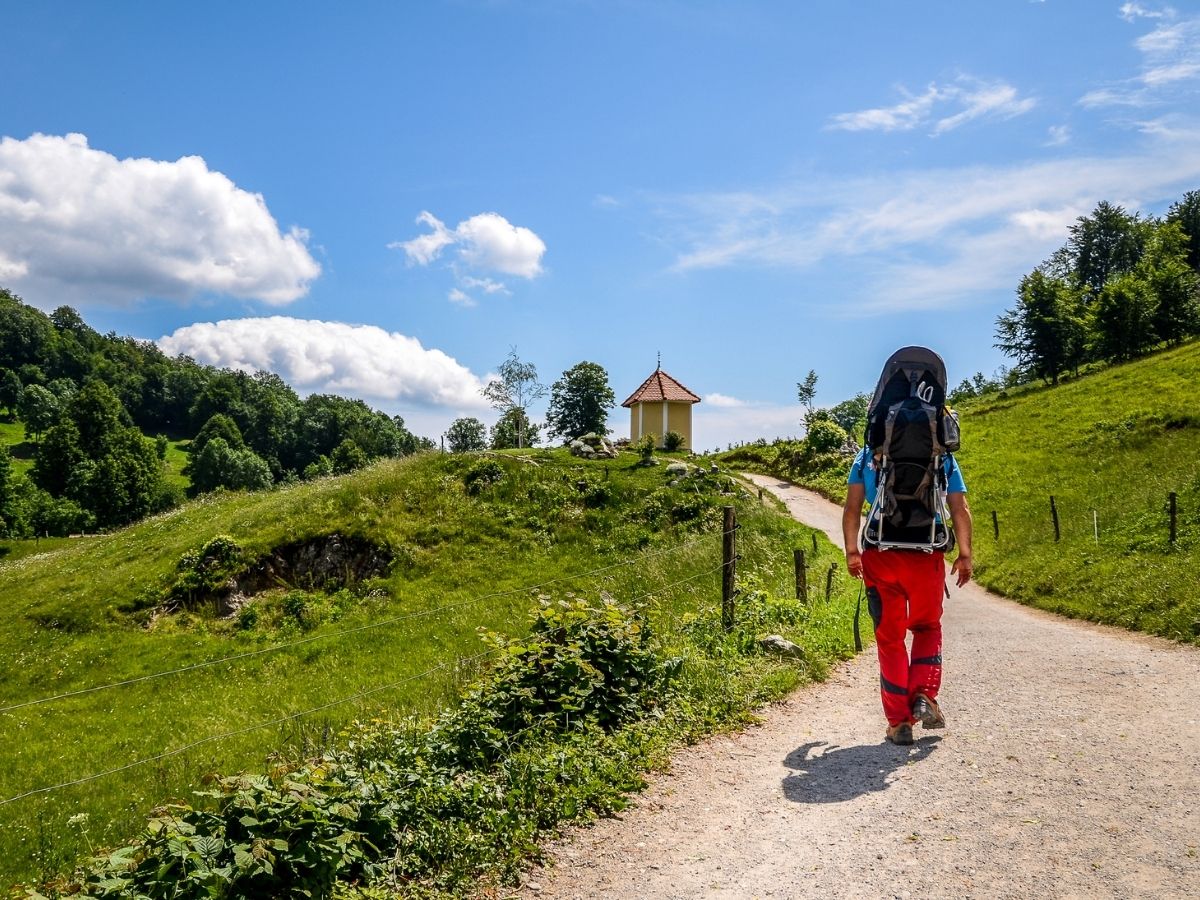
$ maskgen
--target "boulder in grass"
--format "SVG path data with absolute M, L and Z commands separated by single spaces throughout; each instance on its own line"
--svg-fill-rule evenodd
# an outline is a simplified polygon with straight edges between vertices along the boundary
M 603 437 L 594 433 L 588 433 L 571 441 L 569 447 L 572 454 L 587 459 L 617 459 L 617 451 L 613 444 Z
M 670 476 L 686 476 L 689 472 L 690 468 L 687 463 L 680 461 L 673 461 L 666 466 L 666 474 Z
M 803 648 L 779 635 L 771 634 L 758 640 L 758 644 L 766 651 L 784 657 L 796 659 L 802 659 L 804 655 Z

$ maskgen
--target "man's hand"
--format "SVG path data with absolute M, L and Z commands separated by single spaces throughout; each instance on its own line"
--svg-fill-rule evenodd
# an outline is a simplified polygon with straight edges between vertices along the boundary
M 960 553 L 952 565 L 952 573 L 956 575 L 956 585 L 961 588 L 971 579 L 973 571 L 973 565 L 971 555 Z
M 847 569 L 850 575 L 857 579 L 863 578 L 862 557 L 861 553 L 857 550 L 850 550 L 846 552 Z

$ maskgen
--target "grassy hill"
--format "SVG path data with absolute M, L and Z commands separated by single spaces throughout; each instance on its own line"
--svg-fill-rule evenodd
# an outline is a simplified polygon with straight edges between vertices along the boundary
M 1053 387 L 1032 385 L 962 403 L 960 410 L 963 449 L 956 455 L 964 468 L 975 525 L 976 576 L 981 583 L 1016 600 L 1060 613 L 1200 644 L 1200 600 L 1195 589 L 1200 563 L 1200 406 L 1196 394 L 1200 378 L 1200 342 L 1193 342 L 1124 364 L 1105 368 Z M 727 465 L 792 479 L 841 503 L 849 460 L 833 455 L 805 455 L 801 442 L 774 445 L 748 445 L 719 456 Z M 1168 494 L 1176 492 L 1177 540 L 1169 543 Z M 1059 516 L 1059 540 L 1055 541 L 1051 496 Z M 995 536 L 993 511 L 1000 531 Z
M 485 650 L 477 629 L 520 635 L 538 599 L 607 593 L 643 608 L 654 626 L 670 635 L 684 616 L 719 605 L 720 504 L 739 506 L 741 569 L 783 596 L 790 592 L 792 549 L 814 538 L 771 505 L 763 505 L 719 474 L 675 482 L 662 468 L 637 468 L 632 453 L 612 462 L 582 462 L 560 450 L 455 456 L 429 454 L 378 464 L 365 471 L 258 494 L 212 495 L 114 534 L 63 541 L 53 551 L 0 562 L 0 656 L 9 661 L 0 690 L 0 800 L 165 754 L 162 760 L 58 790 L 0 804 L 0 880 L 46 877 L 65 868 L 90 846 L 115 844 L 138 829 L 149 809 L 170 798 L 188 798 L 207 772 L 261 771 L 267 754 L 294 759 L 329 745 L 355 719 L 436 714 L 487 661 L 463 662 Z M 387 573 L 342 585 L 268 584 L 248 605 L 233 613 L 197 584 L 215 585 L 271 555 L 335 533 L 393 559 Z M 848 650 L 852 587 L 843 578 L 825 622 L 796 623 L 790 634 L 810 651 L 810 666 L 763 670 L 779 690 Z M 839 557 L 824 540 L 814 565 L 826 568 Z M 121 682 L 119 686 L 32 705 L 28 702 Z M 309 710 L 317 711 L 263 729 L 255 726 Z M 759 695 L 749 690 L 730 715 Z M 205 662 L 232 656 L 242 657 L 210 667 Z M 179 674 L 137 680 L 179 668 Z M 370 691 L 355 703 L 338 701 Z
M 979 581 L 1002 593 L 1047 610 L 1200 643 L 1200 600 L 1195 589 L 1200 561 L 1200 405 L 1195 397 L 1200 378 L 1200 343 L 1195 342 L 1050 388 L 1040 388 L 962 406 L 963 449 L 958 455 L 966 474 L 974 517 Z M 1177 493 L 1177 542 L 1169 544 L 1168 493 Z M 1059 514 L 1061 539 L 1055 542 L 1050 496 Z M 995 539 L 991 513 L 996 512 L 1001 534 Z

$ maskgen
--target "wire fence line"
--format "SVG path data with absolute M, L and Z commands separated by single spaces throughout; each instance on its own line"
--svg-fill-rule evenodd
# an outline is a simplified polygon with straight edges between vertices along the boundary
M 626 557 L 615 563 L 521 587 L 492 592 L 463 601 L 383 619 L 351 628 L 328 632 L 242 653 L 229 655 L 176 668 L 7 705 L 0 707 L 1 714 L 170 676 L 187 673 L 219 665 L 256 657 L 324 640 L 346 636 L 467 607 L 487 600 L 515 594 L 528 593 L 563 582 L 577 580 L 640 562 L 646 558 L 677 552 L 702 541 L 712 539 L 714 535 L 707 534 L 694 537 L 680 544 L 643 553 L 635 557 Z
M 1 807 L 26 799 L 89 783 L 107 777 L 179 756 L 196 748 L 274 726 L 282 725 L 394 689 L 442 671 L 477 662 L 498 652 L 501 647 L 494 647 L 475 655 L 455 658 L 418 673 L 381 685 L 364 689 L 317 706 L 202 738 L 163 752 L 78 778 L 30 789 L 0 800 Z M 534 585 L 483 595 L 467 602 L 440 607 L 427 613 L 456 608 L 486 599 L 521 592 L 531 592 L 552 584 L 584 577 L 636 563 L 650 556 L 679 551 L 700 541 L 724 535 L 723 531 L 714 534 L 702 535 L 672 547 L 646 553 L 582 573 L 547 580 Z M 628 599 L 631 603 L 720 572 L 726 566 L 723 562 Z M 25 706 L 137 682 L 202 667 L 198 665 L 66 694 L 20 705 Z M 215 660 L 203 665 L 213 665 L 254 653 Z M 309 642 L 304 640 L 266 649 L 279 649 Z M 345 629 L 338 634 L 350 634 L 366 628 Z M 392 617 L 388 623 L 412 617 Z

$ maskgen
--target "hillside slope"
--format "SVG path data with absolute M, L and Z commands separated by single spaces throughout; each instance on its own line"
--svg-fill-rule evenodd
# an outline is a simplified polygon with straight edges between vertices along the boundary
M 978 579 L 990 588 L 1043 609 L 1200 643 L 1200 602 L 1195 589 L 1200 558 L 1200 407 L 1195 390 L 1200 381 L 1200 343 L 1192 343 L 1060 385 L 962 406 L 963 450 L 957 455 L 966 473 L 975 523 Z M 1169 544 L 1168 493 L 1177 494 L 1177 541 Z M 1051 496 L 1058 513 L 1061 539 L 1055 542 Z M 999 525 L 999 539 L 993 530 L 993 510 Z
M 517 456 L 426 454 L 268 493 L 213 495 L 110 535 L 74 539 L 61 549 L 0 564 L 0 655 L 13 662 L 0 691 L 0 878 L 34 878 L 58 873 L 89 845 L 109 845 L 135 832 L 149 808 L 172 797 L 187 798 L 205 773 L 259 769 L 266 753 L 307 754 L 326 746 L 355 717 L 435 713 L 483 666 L 478 628 L 519 635 L 539 597 L 597 596 L 601 590 L 646 609 L 652 623 L 668 623 L 719 598 L 720 504 L 735 502 L 741 519 L 739 550 L 746 571 L 758 571 L 772 589 L 791 593 L 791 547 L 809 544 L 809 532 L 739 492 L 725 475 L 698 474 L 680 481 L 659 468 L 637 468 L 632 454 L 615 461 L 585 463 L 562 451 L 535 451 Z M 298 575 L 303 560 L 328 558 L 331 534 L 362 557 L 391 557 L 391 567 L 375 574 L 347 559 L 326 567 L 321 587 Z M 4 802 L 28 792 L 129 765 L 165 753 L 163 760 L 63 789 Z M 230 578 L 255 596 L 250 604 L 221 595 Z M 828 567 L 837 557 L 827 543 L 813 565 Z M 364 569 L 343 584 L 337 570 Z M 814 660 L 834 651 L 814 648 Z

